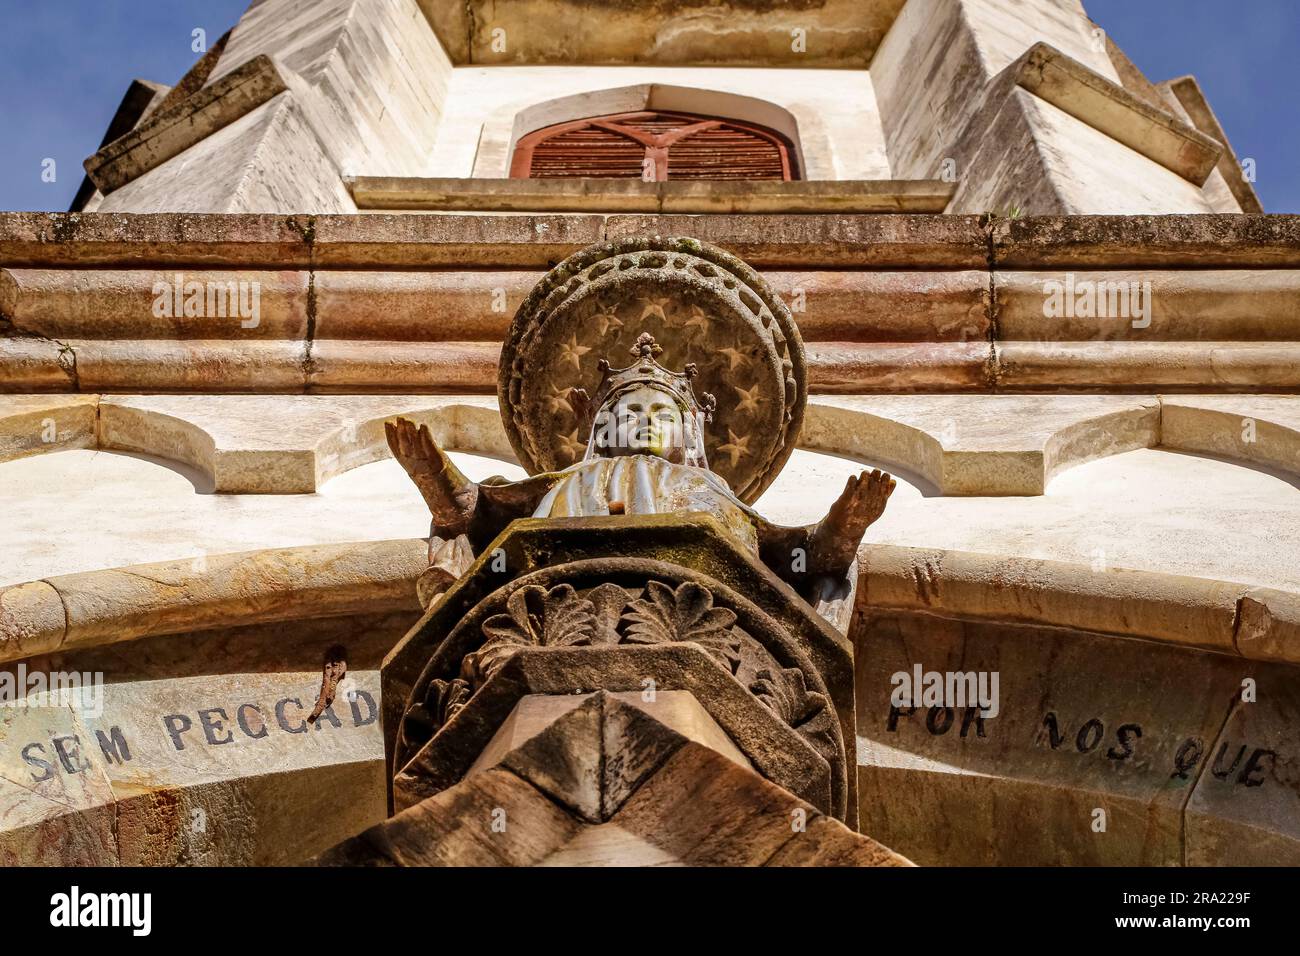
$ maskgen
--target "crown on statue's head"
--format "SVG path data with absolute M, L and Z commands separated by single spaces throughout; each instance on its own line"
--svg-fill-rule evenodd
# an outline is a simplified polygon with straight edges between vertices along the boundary
M 704 421 L 710 420 L 716 407 L 716 401 L 713 395 L 703 392 L 697 400 L 691 384 L 698 371 L 695 363 L 688 363 L 682 372 L 674 372 L 660 365 L 655 357 L 663 351 L 649 332 L 642 332 L 634 345 L 629 350 L 638 359 L 632 365 L 614 370 L 606 359 L 601 359 L 597 367 L 603 375 L 592 404 L 594 410 L 602 409 L 611 398 L 639 385 L 650 385 L 661 389 L 676 397 L 688 413 L 701 415 Z

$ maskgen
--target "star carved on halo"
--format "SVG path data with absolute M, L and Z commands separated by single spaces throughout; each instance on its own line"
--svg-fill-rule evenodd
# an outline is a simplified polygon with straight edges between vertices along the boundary
M 761 383 L 756 383 L 748 390 L 735 386 L 731 386 L 740 398 L 735 410 L 742 412 L 748 411 L 756 415 L 760 411 L 759 407 L 766 399 L 759 394 L 762 387 Z
M 646 297 L 640 297 L 637 301 L 643 303 L 643 311 L 638 321 L 643 321 L 648 317 L 656 317 L 667 325 L 668 321 L 664 308 L 673 300 L 670 296 L 656 298 Z
M 728 428 L 728 443 L 717 446 L 717 451 L 729 455 L 731 467 L 736 467 L 740 458 L 750 454 L 749 443 L 750 435 L 737 436 L 734 431 Z
M 735 347 L 729 347 L 716 350 L 720 354 L 726 356 L 729 361 L 729 370 L 734 370 L 741 365 L 749 365 L 752 361 L 747 354 Z
M 601 336 L 606 336 L 611 329 L 616 330 L 622 329 L 624 324 L 612 310 L 598 314 L 593 317 L 599 329 Z
M 699 305 L 693 304 L 690 307 L 690 316 L 683 324 L 683 330 L 687 332 L 697 329 L 702 333 L 707 332 L 709 325 L 709 317 Z
M 579 429 L 575 428 L 572 432 L 567 435 L 560 435 L 558 441 L 560 448 L 568 457 L 571 461 L 579 458 L 586 451 L 586 444 L 578 436 Z
M 576 370 L 581 370 L 581 357 L 593 349 L 589 347 L 578 344 L 576 332 L 567 343 L 560 344 L 560 362 L 571 364 Z
M 549 394 L 545 396 L 544 400 L 550 413 L 555 414 L 563 411 L 571 414 L 574 410 L 570 401 L 571 387 L 557 384 L 551 384 Z

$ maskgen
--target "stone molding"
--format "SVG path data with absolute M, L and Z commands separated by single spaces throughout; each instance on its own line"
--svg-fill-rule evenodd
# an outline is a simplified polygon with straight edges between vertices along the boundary
M 86 172 L 97 187 L 106 195 L 171 159 L 218 130 L 234 122 L 289 88 L 280 68 L 269 55 L 259 55 L 178 103 L 149 117 L 146 121 L 123 136 L 104 146 L 84 162 Z
M 930 395 L 814 396 L 806 407 L 798 448 L 867 459 L 907 472 L 945 496 L 1039 496 L 1056 476 L 1089 461 L 1145 447 L 1212 455 L 1300 477 L 1300 397 L 1281 395 L 1154 395 L 1119 396 Z M 0 461 L 84 448 L 149 454 L 197 468 L 217 494 L 311 494 L 346 471 L 389 457 L 382 421 L 399 413 L 429 426 L 437 440 L 452 450 L 510 458 L 512 453 L 493 400 L 485 396 L 431 396 L 51 395 L 0 396 Z M 266 431 L 264 421 L 291 414 L 295 428 Z
M 639 180 L 427 178 L 361 177 L 344 179 L 359 210 L 528 212 L 734 213 L 797 214 L 943 213 L 957 184 L 938 180 L 797 180 L 786 182 L 673 181 L 643 182 Z
M 419 611 L 414 581 L 427 566 L 427 544 L 420 539 L 261 550 L 70 574 L 0 588 L 0 661 L 12 661 L 55 652 L 108 645 L 148 637 L 269 622 L 398 611 Z
M 1018 86 L 1183 177 L 1198 187 L 1203 185 L 1220 160 L 1225 146 L 1166 111 L 1150 104 L 1047 43 L 1039 42 L 1029 49 L 1012 69 Z

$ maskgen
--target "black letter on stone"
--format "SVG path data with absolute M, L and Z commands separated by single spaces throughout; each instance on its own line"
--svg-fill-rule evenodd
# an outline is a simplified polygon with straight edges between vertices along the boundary
M 1193 737 L 1186 740 L 1180 747 L 1175 756 L 1175 771 L 1170 778 L 1176 777 L 1185 780 L 1189 778 L 1189 773 L 1197 764 L 1203 754 L 1204 744 L 1200 738 Z
M 927 728 L 932 735 L 942 735 L 948 731 L 953 723 L 954 715 L 953 709 L 949 707 L 930 707 L 926 719 Z M 943 720 L 939 721 L 935 719 L 939 714 L 943 714 Z
M 350 700 L 350 705 L 354 722 L 354 726 L 358 727 L 372 724 L 377 718 L 377 706 L 372 696 L 364 690 L 356 689 Z M 358 704 L 360 700 L 365 700 L 369 713 L 363 718 Z
M 163 719 L 176 750 L 181 751 L 185 748 L 180 736 L 191 728 L 192 723 L 187 716 L 181 714 L 165 715 Z
M 1216 757 L 1212 766 L 1211 771 L 1215 777 L 1222 780 L 1227 779 L 1237 767 L 1245 754 L 1246 748 L 1245 743 L 1241 746 L 1230 767 L 1225 770 L 1220 770 L 1220 765 L 1227 751 L 1228 743 L 1225 741 L 1221 746 L 1220 750 Z
M 65 771 L 70 774 L 82 772 L 90 768 L 89 762 L 84 760 L 81 764 L 77 764 L 77 758 L 82 757 L 79 738 L 74 735 L 52 736 L 52 742 Z M 73 741 L 71 752 L 65 751 L 63 744 L 67 741 Z
M 962 724 L 960 731 L 960 738 L 966 738 L 972 722 L 976 729 L 976 736 L 980 738 L 986 738 L 984 718 L 980 707 L 968 707 L 964 709 Z
M 119 726 L 113 726 L 107 736 L 101 729 L 95 731 L 100 746 L 106 760 L 111 764 L 115 762 L 122 763 L 131 759 L 129 748 Z
M 1092 718 L 1082 726 L 1076 737 L 1076 747 L 1080 753 L 1086 753 L 1096 748 L 1104 733 L 1104 726 L 1100 720 Z M 1095 730 L 1095 736 L 1088 742 L 1089 734 Z
M 237 721 L 242 731 L 251 738 L 258 739 L 266 737 L 269 731 L 265 724 L 264 719 L 257 704 L 247 703 L 237 709 Z M 250 710 L 256 715 L 257 727 L 261 733 L 255 733 L 251 727 L 246 714 Z
M 1123 760 L 1133 755 L 1132 741 L 1142 737 L 1142 730 L 1140 726 L 1135 724 L 1125 724 L 1117 729 L 1117 739 L 1119 746 L 1123 748 L 1122 752 L 1117 752 L 1115 747 L 1108 749 L 1107 756 L 1112 760 Z
M 1043 719 L 1043 726 L 1048 730 L 1049 742 L 1051 749 L 1056 750 L 1064 740 L 1064 736 L 1060 733 L 1056 716 L 1054 712 L 1048 712 Z
M 1265 769 L 1258 764 L 1265 757 L 1269 758 L 1270 770 L 1274 764 L 1276 756 L 1275 751 L 1256 748 L 1238 778 L 1238 783 L 1250 787 L 1257 787 L 1262 785 L 1264 781 L 1262 776 L 1258 779 L 1252 779 L 1251 775 L 1257 772 L 1263 774 Z
M 891 705 L 887 722 L 887 730 L 893 732 L 897 732 L 898 721 L 900 716 L 909 717 L 915 713 L 915 707 L 911 706 L 901 709 L 897 706 Z
M 198 715 L 203 728 L 205 737 L 210 745 L 225 744 L 233 741 L 233 733 L 228 731 L 224 739 L 217 738 L 216 734 L 226 729 L 224 723 L 228 718 L 223 708 L 212 708 L 199 711 Z M 221 716 L 219 720 L 212 720 L 213 713 Z
M 301 712 L 302 706 L 299 700 L 295 698 L 288 698 L 278 701 L 275 707 L 277 721 L 280 727 L 287 732 L 292 733 L 304 733 L 309 729 L 304 721 L 300 721 L 298 727 L 291 727 L 288 722 L 285 715 L 285 705 L 291 703 L 295 705 Z
M 46 760 L 33 756 L 28 752 L 34 749 L 44 754 L 44 750 L 42 744 L 34 742 L 29 744 L 21 750 L 22 759 L 31 766 L 43 768 L 45 772 L 41 775 L 32 774 L 35 781 L 40 782 L 50 779 L 54 773 L 55 767 Z
M 325 707 L 315 724 L 317 730 L 321 729 L 323 723 L 327 720 L 336 728 L 341 727 L 341 722 L 333 711 L 332 704 Z

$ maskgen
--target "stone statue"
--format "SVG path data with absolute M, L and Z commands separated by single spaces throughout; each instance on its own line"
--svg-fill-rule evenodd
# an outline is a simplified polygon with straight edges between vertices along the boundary
M 637 360 L 626 368 L 612 369 L 607 361 L 600 361 L 601 381 L 593 402 L 582 388 L 571 389 L 569 400 L 588 423 L 585 455 L 575 464 L 512 483 L 496 476 L 478 484 L 467 479 L 434 440 L 427 427 L 402 418 L 386 423 L 388 444 L 422 494 L 432 514 L 430 570 L 421 580 L 421 598 L 426 604 L 462 574 L 476 555 L 514 519 L 524 517 L 582 517 L 697 512 L 711 513 L 773 571 L 815 605 L 843 587 L 859 543 L 868 526 L 881 516 L 896 481 L 877 469 L 851 478 L 823 520 L 808 526 L 786 527 L 773 524 L 744 502 L 707 465 L 703 429 L 716 412 L 715 397 L 705 392 L 697 399 L 690 382 L 698 372 L 692 363 L 679 373 L 664 368 L 655 358 L 663 351 L 651 334 L 643 332 L 630 350 Z
M 424 426 L 403 418 L 386 423 L 388 443 L 431 510 L 430 566 L 417 585 L 426 614 L 386 657 L 382 670 L 385 743 L 395 812 L 457 783 L 485 742 L 474 736 L 503 720 L 520 695 L 643 691 L 646 682 L 705 701 L 726 732 L 746 741 L 748 759 L 821 811 L 849 820 L 855 793 L 853 672 L 847 633 L 854 604 L 853 563 L 862 534 L 882 513 L 896 482 L 878 470 L 852 477 L 823 520 L 801 528 L 774 525 L 753 508 L 796 446 L 807 397 L 807 367 L 800 333 L 791 312 L 759 274 L 735 256 L 694 238 L 642 236 L 589 246 L 550 269 L 519 306 L 502 346 L 497 392 L 504 430 L 528 479 L 468 481 Z M 772 746 L 755 743 L 759 727 Z M 612 361 L 631 352 L 632 364 Z

